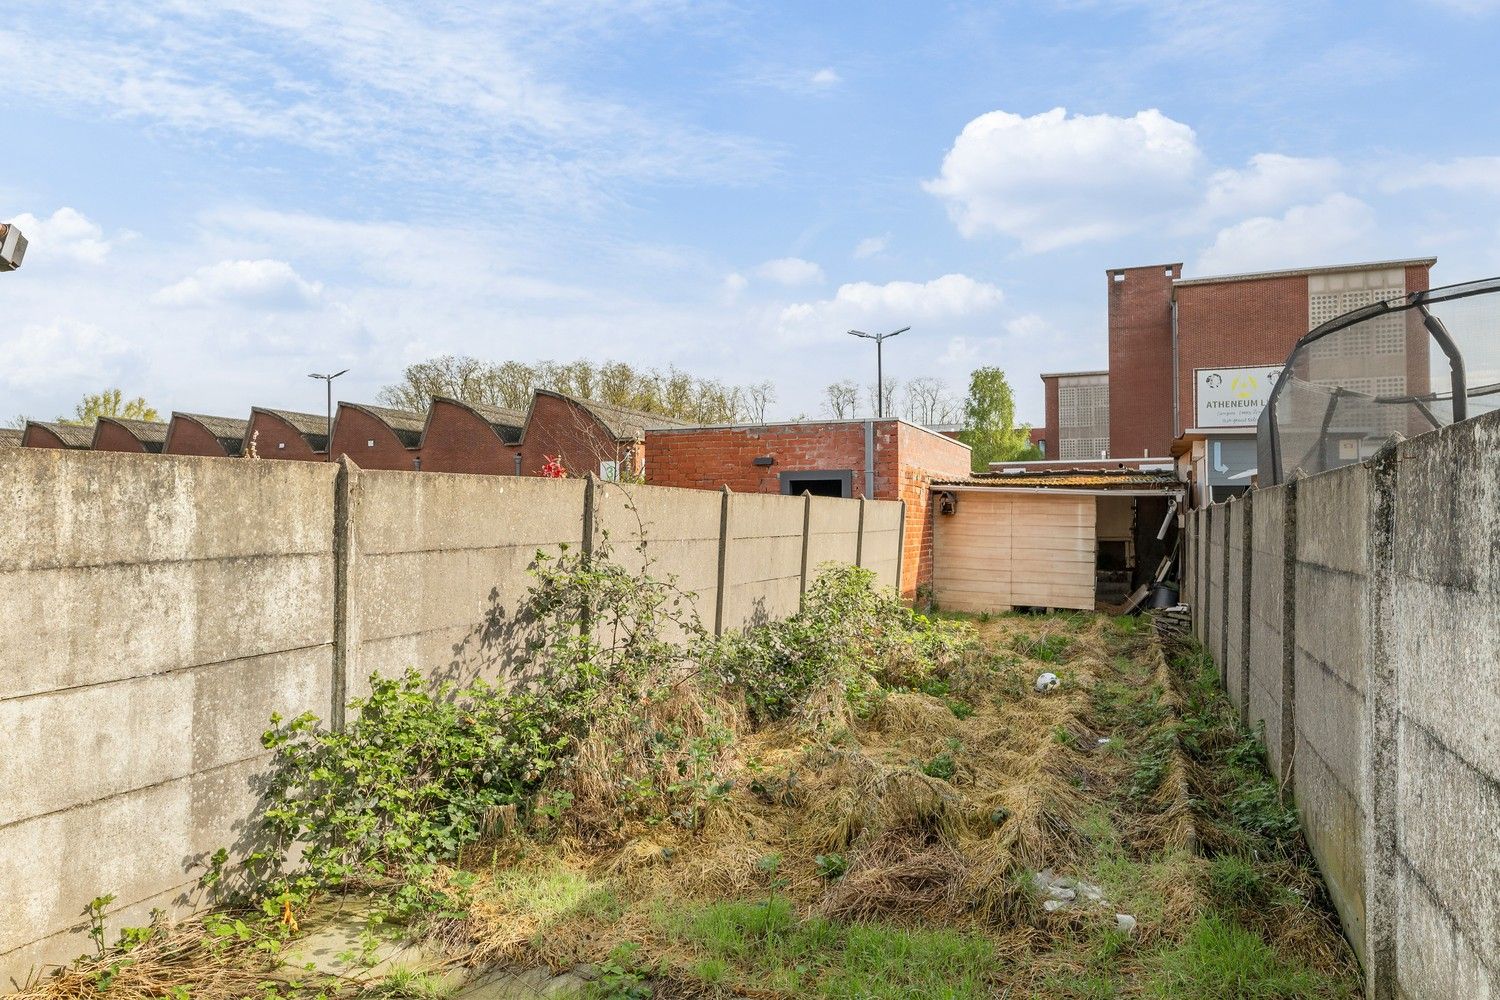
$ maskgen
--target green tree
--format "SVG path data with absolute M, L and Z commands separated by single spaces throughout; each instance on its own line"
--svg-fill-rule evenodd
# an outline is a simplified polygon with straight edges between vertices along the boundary
M 148 421 L 160 420 L 158 411 L 149 405 L 144 398 L 139 396 L 126 400 L 120 388 L 110 388 L 97 393 L 86 394 L 76 406 L 74 418 L 59 417 L 58 422 L 83 425 L 94 424 L 100 417 L 112 417 Z
M 1019 460 L 1036 456 L 1036 449 L 1030 443 L 1030 425 L 1015 425 L 1015 406 L 1012 391 L 1003 370 L 993 367 L 982 367 L 971 372 L 969 391 L 963 405 L 963 428 L 958 438 L 972 447 L 972 471 L 988 472 L 990 462 Z

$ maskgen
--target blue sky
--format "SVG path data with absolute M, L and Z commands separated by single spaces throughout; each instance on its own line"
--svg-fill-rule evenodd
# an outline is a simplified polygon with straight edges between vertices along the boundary
M 34 242 L 24 268 L 0 278 L 0 415 L 57 416 L 84 392 L 113 384 L 167 409 L 240 415 L 252 404 L 319 410 L 322 394 L 304 373 L 350 367 L 339 395 L 367 401 L 408 362 L 448 351 L 492 358 L 609 358 L 778 387 L 774 416 L 820 413 L 822 386 L 839 378 L 873 379 L 872 351 L 843 330 L 914 328 L 887 346 L 887 375 L 942 377 L 957 395 L 974 365 L 997 364 L 1011 373 L 1023 417 L 1041 421 L 1039 371 L 1103 366 L 1105 268 L 1183 260 L 1188 275 L 1436 254 L 1439 283 L 1500 274 L 1499 0 L 1345 4 L 1232 0 L 764 4 L 660 1 L 438 4 L 280 0 L 9 3 L 0 23 L 8 86 L 0 91 L 0 219 L 16 219 Z

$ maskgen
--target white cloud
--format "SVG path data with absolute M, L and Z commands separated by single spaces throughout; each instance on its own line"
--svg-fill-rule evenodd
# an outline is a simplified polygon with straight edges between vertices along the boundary
M 14 390 L 51 389 L 60 384 L 74 385 L 78 382 L 107 380 L 120 360 L 130 353 L 130 346 L 125 340 L 94 324 L 70 319 L 59 319 L 49 322 L 29 323 L 22 326 L 14 336 L 0 341 L 0 352 L 6 359 L 6 364 L 0 367 L 0 383 Z
M 102 264 L 111 250 L 110 242 L 104 239 L 102 227 L 71 207 L 62 207 L 53 212 L 50 217 L 42 219 L 30 213 L 23 213 L 10 219 L 29 241 L 27 265 L 31 266 L 53 260 L 65 260 L 88 264 Z
M 867 259 L 883 253 L 888 249 L 891 238 L 890 234 L 868 237 L 859 241 L 854 248 L 852 255 L 855 259 Z
M 969 121 L 945 156 L 939 177 L 924 183 L 925 189 L 946 201 L 950 217 L 966 237 L 997 233 L 1016 238 L 1031 252 L 1124 235 L 1179 207 L 1191 194 L 1202 156 L 1192 129 L 1151 108 L 1126 119 L 1105 114 L 1069 117 L 1063 107 L 1029 117 L 996 110 Z
M 1212 245 L 1200 255 L 1195 272 L 1205 275 L 1280 269 L 1366 259 L 1373 257 L 1367 246 L 1375 230 L 1374 213 L 1367 204 L 1346 194 L 1336 193 L 1316 203 L 1294 206 L 1279 217 L 1262 216 L 1251 218 L 1219 231 Z
M 1342 172 L 1337 160 L 1330 158 L 1302 158 L 1270 153 L 1252 155 L 1249 165 L 1244 170 L 1226 169 L 1215 172 L 1209 179 L 1203 207 L 1204 218 L 1211 219 L 1267 213 L 1320 198 L 1334 190 Z
M 588 208 L 623 181 L 658 183 L 684 179 L 724 184 L 748 183 L 772 168 L 778 154 L 763 142 L 702 127 L 668 110 L 565 82 L 569 65 L 612 43 L 611 31 L 653 19 L 652 4 L 598 5 L 507 4 L 449 5 L 437 10 L 386 4 L 327 5 L 295 0 L 184 5 L 174 0 L 141 0 L 128 8 L 102 4 L 73 19 L 24 12 L 0 30 L 0 51 L 6 51 L 19 97 L 70 111 L 94 112 L 183 134 L 294 146 L 340 157 L 364 175 L 443 183 L 459 206 L 480 192 L 520 199 L 529 210 L 543 202 Z
M 1392 168 L 1380 182 L 1381 189 L 1389 194 L 1423 188 L 1439 188 L 1460 192 L 1480 192 L 1488 194 L 1500 194 L 1500 156 L 1472 156 L 1455 158 L 1447 161 L 1409 164 Z
M 841 76 L 832 67 L 824 67 L 813 73 L 810 79 L 810 83 L 818 87 L 830 87 L 836 85 L 842 81 Z
M 200 269 L 193 274 L 160 290 L 151 297 L 152 303 L 175 307 L 190 307 L 232 304 L 278 309 L 306 308 L 316 303 L 322 295 L 322 283 L 305 281 L 286 261 L 268 259 L 253 260 L 226 260 Z
M 723 296 L 725 301 L 732 302 L 738 299 L 748 286 L 748 279 L 737 271 L 725 276 L 723 280 Z
M 787 257 L 767 261 L 755 269 L 756 275 L 767 280 L 786 286 L 796 286 L 823 282 L 825 278 L 822 268 L 814 262 L 794 257 Z
M 884 284 L 861 282 L 841 285 L 832 299 L 788 305 L 779 313 L 778 326 L 783 336 L 794 338 L 818 336 L 870 325 L 896 327 L 912 324 L 946 322 L 983 313 L 998 307 L 1004 299 L 1001 288 L 955 272 L 926 282 L 895 281 Z

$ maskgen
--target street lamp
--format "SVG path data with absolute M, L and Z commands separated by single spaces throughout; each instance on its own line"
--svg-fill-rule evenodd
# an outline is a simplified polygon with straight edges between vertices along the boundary
M 20 267 L 29 243 L 16 225 L 0 223 L 0 272 L 14 270 Z
M 877 346 L 877 395 L 876 400 L 877 418 L 883 418 L 884 397 L 883 392 L 883 341 L 910 330 L 909 326 L 888 333 L 880 334 L 871 334 L 856 330 L 846 331 L 849 335 L 865 339 L 874 340 Z
M 329 374 L 308 374 L 310 378 L 325 380 L 327 392 L 327 435 L 325 447 L 325 461 L 332 461 L 332 397 L 331 389 L 332 381 L 343 374 L 347 373 L 348 369 L 335 373 Z

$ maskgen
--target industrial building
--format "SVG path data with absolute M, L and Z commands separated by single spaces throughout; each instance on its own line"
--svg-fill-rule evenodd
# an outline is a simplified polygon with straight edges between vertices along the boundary
M 1046 456 L 1060 460 L 1171 461 L 1192 485 L 1195 502 L 1223 499 L 1248 489 L 1256 469 L 1255 425 L 1277 376 L 1296 341 L 1317 325 L 1358 307 L 1428 289 L 1433 257 L 1184 279 L 1180 263 L 1107 270 L 1108 369 L 1044 374 Z M 1384 395 L 1426 390 L 1425 341 L 1420 365 L 1412 363 L 1405 324 L 1398 317 L 1387 330 L 1371 330 L 1364 368 L 1370 391 Z

